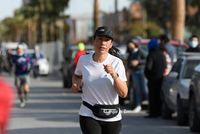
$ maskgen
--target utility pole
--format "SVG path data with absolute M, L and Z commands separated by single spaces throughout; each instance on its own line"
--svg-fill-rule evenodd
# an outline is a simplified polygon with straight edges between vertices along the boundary
M 98 0 L 95 0 L 94 3 L 94 30 L 93 28 L 94 32 L 99 26 L 100 28 L 100 22 L 99 13 Z
M 39 13 L 38 26 L 38 35 L 37 42 L 40 43 L 43 41 L 42 28 L 42 20 L 44 8 L 44 4 L 43 3 L 39 3 L 38 7 L 39 5 Z
M 173 0 L 173 4 L 172 9 L 173 7 L 172 12 L 173 12 L 172 21 L 172 39 L 177 38 L 181 39 L 183 42 L 184 36 L 183 38 L 184 34 L 185 20 L 185 0 Z
M 115 0 L 115 12 L 118 12 L 118 0 Z

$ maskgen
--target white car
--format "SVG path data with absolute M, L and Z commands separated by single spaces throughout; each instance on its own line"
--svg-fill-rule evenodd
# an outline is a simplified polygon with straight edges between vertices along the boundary
M 3 55 L 6 55 L 7 50 L 10 49 L 12 50 L 12 54 L 15 55 L 17 54 L 17 51 L 16 50 L 19 43 L 20 42 L 5 42 L 7 43 L 2 43 L 2 47 L 1 45 L 3 51 L 5 54 Z M 20 43 L 23 44 L 24 48 L 24 50 L 28 49 L 28 47 L 26 43 Z
M 33 60 L 34 64 L 34 66 L 38 65 L 39 67 L 39 74 L 42 75 L 46 75 L 47 76 L 48 75 L 50 71 L 50 67 L 48 59 L 47 59 L 45 54 L 41 51 L 40 50 L 42 57 L 36 60 L 33 56 L 34 56 L 35 50 L 33 49 L 28 49 L 24 51 L 26 52 L 25 53 Z
M 184 53 L 186 54 L 180 56 L 176 63 L 174 65 L 169 75 L 165 76 L 162 82 L 162 86 L 161 91 L 162 89 L 162 104 L 163 102 L 162 109 L 162 118 L 167 119 L 171 118 L 173 112 L 177 112 L 177 124 L 180 125 L 187 125 L 188 123 L 189 102 L 189 86 L 192 75 L 194 72 L 194 67 L 198 65 L 200 62 L 200 57 L 198 56 L 194 56 L 194 54 L 190 53 Z

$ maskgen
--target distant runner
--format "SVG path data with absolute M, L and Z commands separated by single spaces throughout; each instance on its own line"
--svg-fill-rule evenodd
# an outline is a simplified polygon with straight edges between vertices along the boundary
M 21 101 L 20 106 L 22 109 L 25 105 L 25 101 L 24 103 L 22 93 L 22 88 L 24 88 L 24 95 L 26 100 L 28 100 L 29 84 L 30 79 L 29 75 L 30 69 L 31 71 L 32 62 L 29 56 L 25 55 L 23 50 L 24 48 L 22 44 L 19 44 L 17 48 L 17 52 L 18 54 L 13 58 L 13 62 L 15 65 L 15 84 L 17 88 L 18 94 L 20 101 Z

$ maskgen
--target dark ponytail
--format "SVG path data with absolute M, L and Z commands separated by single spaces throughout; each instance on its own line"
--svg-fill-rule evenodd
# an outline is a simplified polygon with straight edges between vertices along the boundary
M 121 52 L 120 54 L 120 50 L 113 46 L 109 49 L 108 53 L 110 53 L 110 54 L 119 58 L 120 58 Z M 95 39 L 97 37 L 95 36 L 92 38 Z M 113 39 L 112 40 L 113 42 Z
M 120 58 L 120 54 L 121 54 L 119 49 L 115 48 L 117 47 L 112 46 L 109 50 L 108 53 L 110 53 L 110 54 L 119 58 Z

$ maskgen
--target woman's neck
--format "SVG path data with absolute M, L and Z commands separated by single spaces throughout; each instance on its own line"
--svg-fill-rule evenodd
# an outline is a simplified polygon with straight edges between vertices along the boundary
M 108 54 L 107 53 L 105 54 L 100 55 L 96 53 L 94 53 L 93 56 L 93 61 L 97 63 L 99 63 L 104 62 L 107 58 Z

